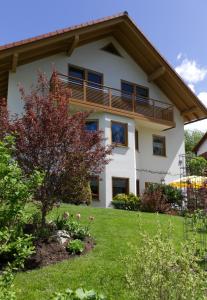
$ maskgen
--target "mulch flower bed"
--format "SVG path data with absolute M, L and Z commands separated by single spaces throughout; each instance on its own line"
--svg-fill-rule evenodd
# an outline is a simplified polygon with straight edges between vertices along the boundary
M 95 244 L 92 238 L 85 238 L 84 242 L 85 246 L 84 250 L 81 254 L 77 255 L 73 254 L 69 254 L 64 245 L 62 245 L 56 241 L 53 241 L 49 239 L 41 239 L 36 241 L 35 244 L 35 248 L 36 250 L 34 254 L 32 254 L 30 258 L 26 261 L 25 266 L 25 270 L 29 270 L 33 269 L 38 268 L 52 264 L 68 259 L 74 258 L 74 257 L 86 254 L 88 252 L 93 249 Z

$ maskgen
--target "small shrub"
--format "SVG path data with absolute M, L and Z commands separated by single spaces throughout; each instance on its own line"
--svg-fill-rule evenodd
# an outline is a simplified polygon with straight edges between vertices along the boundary
M 52 300 L 106 300 L 108 299 L 101 294 L 96 293 L 94 290 L 85 290 L 81 288 L 80 288 L 76 290 L 72 290 L 68 289 L 64 292 L 62 293 L 56 293 Z
M 153 189 L 147 188 L 149 189 L 146 189 L 142 197 L 141 204 L 141 209 L 142 211 L 151 212 L 156 212 L 165 213 L 169 211 L 170 209 L 170 205 L 167 201 L 167 199 L 165 195 L 161 189 L 159 188 Z
M 134 299 L 144 300 L 148 299 L 155 300 L 161 300 L 165 299 L 176 300 L 207 300 L 207 289 L 206 272 L 199 266 L 200 258 L 195 255 L 197 247 L 196 242 L 187 240 L 181 247 L 179 251 L 175 248 L 171 235 L 171 231 L 164 234 L 159 230 L 157 234 L 151 237 L 147 234 L 141 234 L 141 244 L 131 249 L 130 255 L 124 260 L 127 272 L 126 277 L 128 287 L 134 294 Z
M 67 246 L 66 248 L 69 253 L 72 254 L 81 254 L 83 252 L 84 248 L 84 244 L 81 240 L 77 239 L 70 241 Z
M 90 217 L 89 220 L 88 225 L 85 225 L 85 226 L 80 223 L 80 217 L 77 217 L 76 215 L 76 220 L 73 215 L 69 215 L 68 213 L 67 217 L 65 212 L 62 216 L 58 216 L 55 222 L 56 225 L 58 230 L 65 230 L 69 232 L 71 237 L 75 239 L 77 239 L 84 240 L 85 238 L 90 236 L 90 228 L 91 222 L 93 221 Z
M 132 193 L 128 194 L 130 195 L 122 194 L 118 194 L 113 198 L 112 205 L 117 209 L 121 209 L 125 210 L 136 211 L 140 209 L 140 198 L 136 196 Z

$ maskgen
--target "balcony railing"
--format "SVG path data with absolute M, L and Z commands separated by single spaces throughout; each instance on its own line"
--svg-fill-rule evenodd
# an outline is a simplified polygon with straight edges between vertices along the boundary
M 130 112 L 140 115 L 160 121 L 167 121 L 172 122 L 174 121 L 173 112 L 173 105 L 172 105 L 156 100 L 133 95 L 117 89 L 97 84 L 93 82 L 86 81 L 81 79 L 71 77 L 61 74 L 57 74 L 62 83 L 63 84 L 71 89 L 71 97 L 72 99 L 94 104 L 100 107 L 108 108 L 112 110 Z

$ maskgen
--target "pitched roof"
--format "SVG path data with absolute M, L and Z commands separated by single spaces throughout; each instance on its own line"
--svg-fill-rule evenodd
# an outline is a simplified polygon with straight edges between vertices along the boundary
M 207 131 L 202 137 L 198 143 L 194 146 L 193 151 L 195 153 L 197 153 L 200 147 L 207 139 Z
M 70 51 L 71 47 L 76 47 L 105 37 L 109 35 L 113 36 L 135 61 L 145 72 L 148 76 L 148 81 L 154 81 L 160 88 L 164 92 L 180 111 L 183 116 L 186 123 L 202 119 L 207 117 L 207 109 L 169 64 L 160 54 L 144 35 L 128 15 L 127 11 L 119 14 L 59 30 L 50 33 L 8 44 L 0 46 L 0 97 L 7 97 L 8 81 L 8 75 L 11 70 L 15 71 L 16 65 L 21 65 L 64 51 Z

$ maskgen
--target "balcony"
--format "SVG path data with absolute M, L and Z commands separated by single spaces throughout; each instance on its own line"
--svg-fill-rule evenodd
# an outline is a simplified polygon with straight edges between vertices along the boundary
M 174 126 L 173 105 L 172 105 L 156 100 L 133 95 L 117 89 L 105 86 L 100 85 L 96 83 L 87 81 L 81 79 L 69 77 L 65 75 L 59 73 L 58 75 L 59 79 L 63 85 L 70 88 L 71 92 L 71 96 L 70 100 L 71 104 L 75 104 L 92 109 L 96 111 L 105 111 L 116 114 L 130 117 L 139 120 L 143 122 L 153 122 L 158 124 L 163 125 L 163 129 L 169 128 Z

